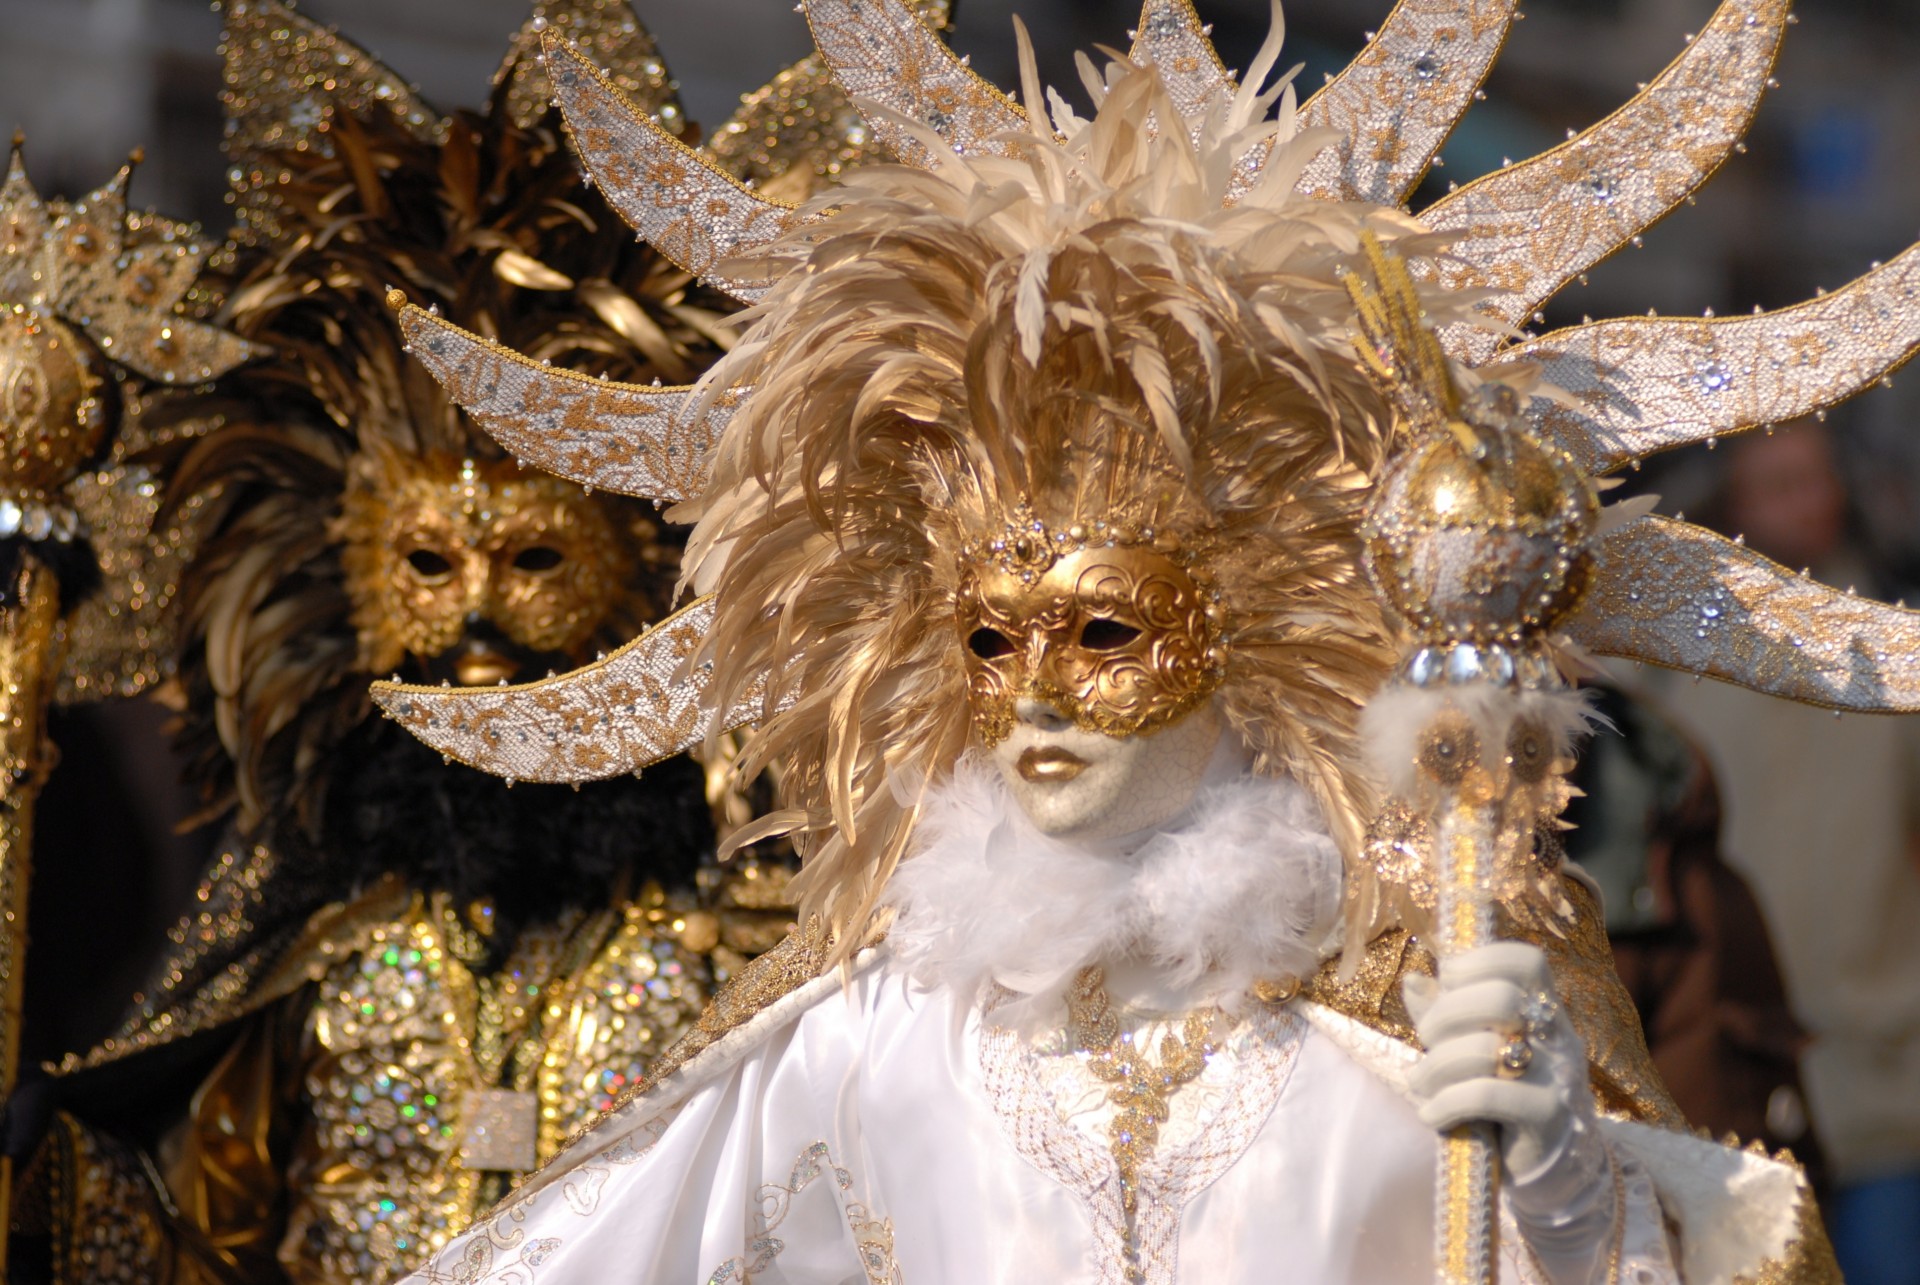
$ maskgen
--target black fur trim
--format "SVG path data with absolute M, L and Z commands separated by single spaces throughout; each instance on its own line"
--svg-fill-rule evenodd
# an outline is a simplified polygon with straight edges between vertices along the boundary
M 391 722 L 375 719 L 355 730 L 337 752 L 324 815 L 324 843 L 336 883 L 359 888 L 393 872 L 424 890 L 449 892 L 462 904 L 485 896 L 496 905 L 495 942 L 510 943 L 522 926 L 551 919 L 569 908 L 602 904 L 621 881 L 656 880 L 668 888 L 692 886 L 695 870 L 714 846 L 701 769 L 682 756 L 651 768 L 642 776 L 585 783 L 580 787 L 521 783 L 509 789 L 502 780 L 442 758 Z

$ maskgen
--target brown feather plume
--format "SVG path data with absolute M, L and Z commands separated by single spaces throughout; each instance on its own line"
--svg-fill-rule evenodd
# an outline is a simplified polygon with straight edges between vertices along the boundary
M 489 112 L 449 117 L 443 143 L 383 114 L 334 114 L 326 148 L 287 149 L 258 159 L 288 174 L 274 194 L 279 240 L 239 252 L 221 321 L 276 354 L 173 406 L 178 415 L 218 416 L 220 427 L 169 461 L 168 499 L 214 493 L 211 535 L 182 581 L 184 744 L 212 811 L 234 810 L 242 827 L 291 821 L 313 832 L 336 746 L 369 718 L 367 652 L 355 635 L 336 530 L 353 462 L 375 450 L 426 461 L 497 458 L 501 452 L 454 407 L 428 373 L 409 358 L 384 296 L 391 286 L 533 356 L 627 381 L 691 380 L 720 354 L 713 337 L 730 305 L 692 284 L 689 277 L 635 239 L 603 201 L 580 182 L 554 116 L 519 127 L 497 97 Z M 638 505 L 610 497 L 595 497 L 637 548 L 635 581 L 588 647 L 615 645 L 662 607 L 672 554 Z

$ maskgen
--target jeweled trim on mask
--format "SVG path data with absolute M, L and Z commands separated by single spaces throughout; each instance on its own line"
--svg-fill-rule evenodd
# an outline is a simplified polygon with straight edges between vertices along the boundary
M 1216 691 L 1224 677 L 1227 645 L 1226 608 L 1200 556 L 1176 534 L 1141 523 L 1100 521 L 1055 527 L 1023 503 L 994 536 L 963 546 L 955 615 L 967 669 L 974 728 L 988 748 L 1011 733 L 1017 701 L 1028 697 L 1051 705 L 1081 728 L 1117 737 L 1152 733 L 1181 719 Z

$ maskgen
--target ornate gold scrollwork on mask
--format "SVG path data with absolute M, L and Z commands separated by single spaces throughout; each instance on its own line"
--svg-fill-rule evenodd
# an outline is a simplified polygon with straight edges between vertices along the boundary
M 1217 689 L 1224 670 L 1223 612 L 1203 574 L 1183 563 L 1177 549 L 1127 543 L 1086 545 L 1085 533 L 1056 535 L 1035 522 L 1014 541 L 968 560 L 961 577 L 956 614 L 967 667 L 974 725 L 986 746 L 998 744 L 1012 729 L 1017 701 L 1031 697 L 1051 705 L 1081 728 L 1119 737 L 1150 733 L 1177 721 Z
M 572 655 L 604 625 L 634 571 L 631 543 L 598 502 L 568 482 L 522 471 L 509 460 L 417 459 L 388 452 L 369 452 L 356 459 L 334 534 L 344 543 L 343 564 L 364 660 L 373 673 L 393 669 L 407 656 L 432 660 L 461 641 L 477 623 L 485 623 L 528 654 Z

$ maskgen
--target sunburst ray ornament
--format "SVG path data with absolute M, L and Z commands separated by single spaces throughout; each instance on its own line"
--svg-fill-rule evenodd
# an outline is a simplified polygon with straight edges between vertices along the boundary
M 1911 249 L 1840 290 L 1811 302 L 1749 317 L 1604 319 L 1533 340 L 1502 339 L 1500 328 L 1452 323 L 1441 334 L 1449 358 L 1470 368 L 1531 360 L 1571 398 L 1532 398 L 1522 411 L 1538 431 L 1596 477 L 1676 446 L 1764 427 L 1844 401 L 1894 371 L 1920 347 L 1920 250 Z M 1698 188 L 1737 145 L 1766 87 L 1788 16 L 1782 0 L 1727 0 L 1680 58 L 1614 115 L 1545 156 L 1515 164 L 1438 202 L 1421 220 L 1457 235 L 1441 285 L 1499 289 L 1481 307 L 1499 321 L 1526 315 L 1569 278 L 1620 247 Z M 1860 600 L 1807 579 L 1693 526 L 1650 516 L 1628 522 L 1601 540 L 1586 608 L 1564 624 L 1565 637 L 1598 653 L 1691 670 L 1792 699 L 1863 712 L 1920 710 L 1911 657 L 1920 654 L 1920 615 Z M 576 377 L 524 361 L 442 319 L 408 308 L 404 321 L 418 354 L 481 422 L 523 457 L 579 481 L 670 501 L 693 498 L 705 477 L 701 455 L 751 393 L 743 387 L 591 387 Z M 1281 136 L 1312 123 L 1342 132 L 1299 166 L 1290 184 L 1305 196 L 1402 201 L 1489 68 L 1512 17 L 1511 5 L 1465 0 L 1450 6 L 1400 4 L 1355 65 L 1293 113 L 1283 106 Z M 689 224 L 659 242 L 687 268 L 750 298 L 761 298 L 798 254 L 771 258 L 753 251 L 832 213 L 824 201 L 805 207 L 767 199 L 689 150 L 552 34 L 549 61 L 586 170 L 644 232 L 663 208 Z M 988 167 L 1055 131 L 985 84 L 898 0 L 815 0 L 807 9 L 824 57 L 878 131 L 920 165 Z M 499 775 L 526 777 L 597 757 L 567 747 L 583 733 L 548 711 L 603 679 L 596 667 L 506 699 L 489 692 L 490 723 L 529 727 L 540 749 L 477 738 L 459 712 L 479 694 L 381 687 L 376 697 L 434 745 Z M 1187 0 L 1147 0 L 1132 55 L 1157 65 L 1196 136 L 1241 88 L 1222 67 Z M 669 702 L 659 713 L 680 732 L 631 742 L 664 748 L 696 743 L 705 732 Z M 594 774 L 642 770 L 651 751 L 602 757 Z M 1242 135 L 1237 162 L 1268 157 L 1275 135 Z M 1234 181 L 1226 199 L 1243 203 L 1259 167 Z M 892 98 L 860 98 L 885 80 Z

